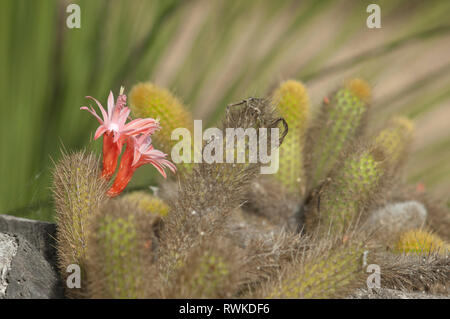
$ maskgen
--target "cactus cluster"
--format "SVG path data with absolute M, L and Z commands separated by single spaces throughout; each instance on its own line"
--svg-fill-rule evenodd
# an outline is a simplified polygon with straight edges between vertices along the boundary
M 303 84 L 291 80 L 281 84 L 273 95 L 273 100 L 280 114 L 286 118 L 289 125 L 289 133 L 286 138 L 286 143 L 280 147 L 280 168 L 277 176 L 289 192 L 295 191 L 305 204 L 298 217 L 306 220 L 306 227 L 313 229 L 318 228 L 323 233 L 342 233 L 360 218 L 365 217 L 369 208 L 382 194 L 404 157 L 412 135 L 413 126 L 408 119 L 400 117 L 394 118 L 378 133 L 373 136 L 364 133 L 368 119 L 371 89 L 368 83 L 361 79 L 351 79 L 329 96 L 325 98 L 315 117 L 310 116 L 308 97 Z
M 330 98 L 326 97 L 315 122 L 310 132 L 310 147 L 311 157 L 309 160 L 310 179 L 309 183 L 311 188 L 315 187 L 322 181 L 323 181 L 339 159 L 340 154 L 355 141 L 367 119 L 368 114 L 370 91 L 368 84 L 362 80 L 356 79 L 346 84 L 345 86 L 333 93 Z
M 396 193 L 393 185 L 412 139 L 413 125 L 407 118 L 395 117 L 374 134 L 367 134 L 365 125 L 369 119 L 371 88 L 363 79 L 352 79 L 326 97 L 314 117 L 305 85 L 295 80 L 285 81 L 265 99 L 250 98 L 228 106 L 221 128 L 277 128 L 283 123 L 288 134 L 282 138 L 279 150 L 279 172 L 263 178 L 258 174 L 262 163 L 196 163 L 178 172 L 178 182 L 166 181 L 158 192 L 134 191 L 112 199 L 105 196 L 108 184 L 101 178 L 100 159 L 83 152 L 64 156 L 55 168 L 53 189 L 57 214 L 59 267 L 64 277 L 69 264 L 79 264 L 82 269 L 82 281 L 86 283 L 81 290 L 68 291 L 68 297 L 109 298 L 222 298 L 245 297 L 270 298 L 332 298 L 349 296 L 354 288 L 365 286 L 364 267 L 373 261 L 385 268 L 387 283 L 392 287 L 415 289 L 426 286 L 425 279 L 414 280 L 414 273 L 436 284 L 444 283 L 449 266 L 448 245 L 429 221 L 430 206 L 412 198 L 405 199 Z M 175 142 L 171 140 L 172 129 L 183 127 L 192 130 L 192 116 L 182 103 L 167 90 L 150 83 L 140 83 L 131 90 L 130 102 L 133 116 L 159 118 L 163 129 L 151 137 L 156 146 L 169 154 Z M 410 258 L 432 256 L 416 265 Z M 247 147 L 237 146 L 232 151 L 248 151 Z

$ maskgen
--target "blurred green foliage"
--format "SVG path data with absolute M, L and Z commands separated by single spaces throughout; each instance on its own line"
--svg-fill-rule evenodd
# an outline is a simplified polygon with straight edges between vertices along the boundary
M 201 0 L 81 0 L 77 1 L 53 0 L 1 0 L 0 21 L 0 95 L 2 99 L 0 134 L 0 212 L 41 219 L 53 219 L 49 190 L 52 161 L 58 159 L 61 147 L 71 150 L 88 146 L 99 152 L 101 141 L 92 142 L 96 121 L 78 107 L 88 104 L 85 95 L 92 95 L 104 103 L 110 88 L 117 94 L 120 85 L 129 88 L 138 81 L 151 80 L 172 90 L 190 106 L 196 118 L 203 118 L 213 125 L 221 115 L 227 103 L 247 97 L 264 95 L 282 80 L 292 77 L 304 81 L 320 100 L 326 90 L 350 75 L 364 76 L 375 85 L 375 107 L 381 119 L 397 112 L 418 121 L 419 134 L 427 134 L 414 150 L 408 173 L 410 183 L 421 182 L 442 195 L 450 189 L 450 129 L 432 124 L 445 116 L 450 117 L 450 60 L 448 56 L 450 25 L 448 21 L 449 1 L 388 0 L 378 1 L 382 9 L 382 30 L 369 30 L 366 26 L 366 6 L 373 1 L 341 0 L 337 1 Z M 67 29 L 66 24 L 66 7 L 70 2 L 79 4 L 81 9 L 81 29 Z M 130 188 L 155 183 L 155 177 L 151 168 L 141 168 Z

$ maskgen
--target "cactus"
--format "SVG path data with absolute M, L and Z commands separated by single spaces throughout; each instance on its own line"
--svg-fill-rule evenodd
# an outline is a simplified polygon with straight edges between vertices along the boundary
M 152 218 L 147 214 L 140 212 L 135 205 L 118 200 L 111 201 L 99 210 L 93 220 L 90 228 L 87 255 L 87 264 L 89 272 L 96 275 L 90 277 L 88 288 L 89 295 L 93 298 L 111 298 L 115 299 L 126 298 L 144 298 L 150 296 L 151 290 L 150 282 L 152 262 L 152 256 L 155 240 L 152 236 L 151 227 Z
M 357 284 L 362 267 L 362 258 L 364 250 L 361 245 L 352 244 L 322 251 L 321 254 L 314 255 L 314 258 L 309 257 L 304 260 L 296 267 L 287 272 L 281 282 L 276 284 L 274 288 L 268 290 L 266 298 L 306 298 L 310 299 L 323 298 L 331 298 L 339 296 L 345 296 L 347 292 Z
M 403 117 L 397 117 L 392 119 L 388 125 L 385 129 L 381 131 L 375 139 L 375 143 L 384 149 L 388 160 L 392 169 L 396 169 L 400 163 L 406 152 L 407 147 L 412 137 L 413 130 L 413 126 L 412 122 L 408 119 Z
M 365 207 L 380 185 L 384 172 L 383 162 L 385 157 L 383 152 L 376 148 L 363 149 L 363 150 L 355 153 L 343 161 L 342 165 L 330 179 L 330 181 L 317 193 L 315 198 L 316 216 L 322 230 L 326 233 L 330 228 L 332 232 L 339 233 L 345 231 L 352 223 L 358 215 Z
M 181 265 L 180 270 L 187 277 L 182 277 L 183 284 L 178 288 L 182 294 L 181 296 L 192 298 L 217 297 L 223 292 L 223 286 L 227 284 L 226 282 L 230 275 L 230 270 L 227 261 L 219 254 L 208 251 L 204 251 L 201 255 L 196 256 L 196 260 L 191 260 L 184 265 Z M 185 271 L 190 268 L 189 272 Z
M 65 277 L 68 264 L 79 264 L 82 270 L 82 290 L 68 291 L 70 297 L 115 298 L 231 298 L 244 296 L 278 298 L 320 298 L 345 297 L 366 279 L 361 267 L 379 251 L 366 255 L 366 231 L 381 230 L 378 240 L 369 243 L 385 247 L 375 258 L 376 263 L 382 265 L 384 281 L 393 287 L 427 287 L 427 281 L 444 285 L 447 276 L 449 244 L 427 231 L 419 230 L 432 210 L 416 201 L 391 203 L 373 212 L 362 229 L 354 227 L 359 216 L 368 212 L 377 197 L 383 195 L 389 179 L 401 163 L 412 135 L 412 124 L 405 118 L 395 118 L 365 145 L 356 140 L 367 116 L 370 88 L 364 80 L 354 79 L 338 90 L 330 100 L 326 99 L 317 122 L 309 129 L 309 99 L 302 84 L 293 80 L 282 83 L 272 96 L 272 103 L 266 99 L 250 98 L 228 106 L 221 128 L 278 128 L 281 122 L 290 135 L 281 134 L 280 164 L 277 176 L 256 179 L 262 167 L 262 162 L 230 163 L 196 163 L 181 174 L 176 192 L 162 200 L 144 191 L 136 191 L 114 199 L 106 199 L 106 182 L 100 178 L 100 163 L 96 158 L 83 152 L 65 156 L 55 169 L 53 190 L 57 212 L 59 269 Z M 170 138 L 172 129 L 184 127 L 192 131 L 190 113 L 168 91 L 144 82 L 134 87 L 131 94 L 131 106 L 135 116 L 160 118 L 165 130 L 155 134 L 154 143 L 170 154 L 173 143 Z M 250 148 L 241 144 L 234 146 L 223 145 L 225 151 L 249 155 Z M 431 258 L 419 263 L 426 255 Z M 445 218 L 436 218 L 441 224 Z
M 220 282 L 224 278 L 228 275 L 229 271 L 227 267 L 226 262 L 221 256 L 217 256 L 209 252 L 205 252 L 202 257 L 199 265 L 198 272 L 193 274 L 192 280 L 193 288 L 196 289 L 204 289 L 206 293 L 212 292 L 216 289 Z
M 129 95 L 130 99 L 130 106 L 133 116 L 138 117 L 148 117 L 160 119 L 162 129 L 153 135 L 152 138 L 159 149 L 170 156 L 172 148 L 178 141 L 171 140 L 171 134 L 174 129 L 179 128 L 185 128 L 189 130 L 192 137 L 193 127 L 193 121 L 190 113 L 178 98 L 171 94 L 167 89 L 161 88 L 148 82 L 136 84 L 132 89 Z
M 99 208 L 105 197 L 107 186 L 104 180 L 99 177 L 101 172 L 100 165 L 100 161 L 92 154 L 88 154 L 84 152 L 69 154 L 63 154 L 61 161 L 57 164 L 53 173 L 53 194 L 56 211 L 57 233 L 57 243 L 58 265 L 64 279 L 67 275 L 67 266 L 71 264 L 76 264 L 80 266 L 82 273 L 82 280 L 85 279 L 84 266 L 85 268 L 87 241 L 88 237 L 87 232 L 92 214 Z M 70 289 L 67 292 L 69 297 L 79 297 L 84 294 L 83 285 L 81 290 L 76 288 Z
M 363 80 L 356 79 L 349 82 L 335 93 L 331 100 L 325 99 L 323 106 L 309 137 L 309 147 L 312 148 L 310 161 L 313 165 L 309 182 L 311 189 L 315 188 L 328 174 L 332 169 L 336 163 L 341 152 L 354 140 L 365 121 L 367 114 L 368 106 L 367 102 L 370 95 L 370 86 Z
M 136 203 L 138 208 L 143 211 L 147 213 L 155 215 L 159 217 L 164 217 L 168 214 L 170 209 L 168 205 L 161 199 L 154 196 L 144 191 L 136 191 L 123 195 L 120 200 L 127 201 L 132 203 Z
M 251 181 L 258 175 L 261 163 L 211 163 L 200 163 L 195 165 L 191 172 L 182 176 L 180 180 L 180 185 L 177 198 L 171 205 L 171 210 L 169 214 L 164 220 L 164 227 L 161 233 L 161 251 L 160 258 L 165 266 L 164 268 L 169 272 L 177 265 L 179 260 L 183 260 L 192 248 L 196 246 L 198 242 L 202 242 L 212 234 L 216 236 L 224 231 L 233 210 L 240 206 L 243 202 Z M 244 103 L 233 106 L 227 113 L 222 125 L 225 128 L 241 128 L 245 129 L 250 127 L 261 128 L 275 128 L 279 122 L 267 100 L 252 99 Z
M 219 290 L 220 292 L 220 286 L 224 284 L 224 282 L 229 275 L 229 269 L 227 263 L 222 256 L 213 254 L 213 253 L 207 251 L 200 257 L 200 262 L 196 271 L 192 275 L 190 282 L 191 288 L 199 295 L 213 296 Z
M 168 287 L 166 297 L 171 298 L 221 298 L 233 296 L 236 292 L 239 283 L 245 271 L 245 260 L 241 254 L 239 249 L 229 239 L 218 236 L 205 238 L 203 242 L 199 243 L 195 246 L 189 248 L 187 253 L 177 263 L 171 274 L 167 277 Z
M 440 237 L 425 230 L 416 230 L 408 231 L 402 234 L 397 242 L 395 243 L 394 250 L 401 253 L 423 254 L 436 253 L 440 254 L 445 255 L 450 251 L 450 245 L 442 240 Z
M 443 288 L 443 293 L 447 293 L 448 279 L 450 276 L 450 257 L 433 253 L 405 254 L 378 252 L 369 256 L 371 263 L 379 265 L 382 273 L 382 287 L 387 288 L 404 290 L 427 291 L 431 291 Z
M 289 132 L 285 138 L 279 152 L 279 170 L 276 176 L 286 188 L 290 192 L 302 195 L 304 194 L 306 184 L 304 166 L 304 157 L 303 155 L 305 142 L 306 132 L 310 115 L 310 105 L 308 96 L 305 87 L 299 82 L 293 80 L 289 80 L 281 84 L 272 97 L 273 101 L 276 106 L 279 113 L 286 121 L 289 128 Z

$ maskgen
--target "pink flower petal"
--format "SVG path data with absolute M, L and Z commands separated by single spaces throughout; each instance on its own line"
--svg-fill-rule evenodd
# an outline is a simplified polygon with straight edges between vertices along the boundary
M 113 113 L 114 109 L 114 97 L 112 91 L 110 91 L 110 94 L 109 94 L 107 103 L 109 119 L 112 120 Z
M 152 164 L 160 173 L 164 178 L 167 178 L 167 176 L 163 168 L 158 162 L 153 160 L 149 160 L 148 164 L 149 163 Z
M 140 153 L 138 148 L 135 148 L 134 152 L 133 163 L 132 161 L 132 166 L 136 166 L 136 165 L 139 161 L 141 157 L 141 153 Z
M 123 132 L 130 135 L 134 135 L 143 134 L 147 135 L 152 134 L 160 129 L 160 127 L 158 123 L 152 119 L 136 119 L 124 125 L 124 127 Z
M 117 121 L 119 123 L 119 127 L 125 126 L 126 121 L 131 111 L 129 108 L 125 107 L 120 112 Z
M 103 121 L 104 121 L 106 125 L 109 121 L 109 119 L 108 115 L 103 107 L 100 102 L 96 99 L 90 96 L 86 96 L 86 98 L 88 98 L 94 100 L 97 104 L 101 112 L 103 117 Z
M 105 123 L 103 121 L 92 108 L 91 106 L 90 110 L 88 107 L 84 106 L 79 109 L 81 110 L 86 110 L 94 116 L 95 116 L 99 123 L 101 124 Z
M 107 131 L 106 127 L 103 125 L 102 125 L 98 127 L 95 133 L 94 137 L 95 141 L 97 139 Z

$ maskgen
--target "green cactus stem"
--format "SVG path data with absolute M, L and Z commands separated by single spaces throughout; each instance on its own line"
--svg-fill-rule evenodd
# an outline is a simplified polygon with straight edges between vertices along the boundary
M 147 82 L 137 84 L 133 87 L 130 93 L 130 106 L 133 116 L 138 117 L 149 117 L 159 119 L 162 129 L 152 136 L 154 143 L 159 149 L 170 156 L 173 147 L 178 141 L 171 139 L 172 131 L 178 128 L 187 128 L 193 137 L 193 122 L 191 114 L 179 99 L 166 89 L 159 87 L 152 83 Z M 192 166 L 185 164 L 180 166 L 187 168 Z M 190 155 L 193 159 L 193 150 Z
M 289 192 L 304 195 L 306 184 L 306 177 L 304 165 L 304 148 L 307 128 L 310 115 L 310 104 L 308 95 L 304 85 L 292 79 L 281 84 L 272 96 L 273 102 L 281 116 L 286 120 L 289 128 L 289 132 L 285 138 L 279 150 L 279 168 L 278 172 L 275 176 L 279 179 Z
M 99 177 L 101 172 L 100 165 L 100 161 L 92 154 L 88 154 L 84 152 L 79 152 L 71 154 L 63 154 L 61 159 L 56 165 L 53 175 L 53 194 L 56 212 L 57 232 L 57 245 L 58 263 L 59 269 L 64 279 L 68 276 L 67 267 L 72 264 L 80 266 L 82 273 L 82 289 L 77 288 L 67 289 L 67 295 L 70 297 L 80 297 L 84 294 L 83 281 L 86 279 L 84 270 L 86 259 L 87 240 L 90 218 L 105 200 L 107 187 L 106 182 Z
M 132 203 L 136 203 L 138 208 L 147 213 L 160 217 L 165 217 L 169 212 L 170 208 L 165 201 L 144 191 L 136 191 L 126 194 L 120 198 L 125 201 Z
M 362 258 L 364 250 L 361 245 L 350 244 L 324 251 L 313 258 L 307 258 L 286 272 L 281 281 L 268 290 L 266 298 L 284 298 L 295 299 L 299 298 L 316 299 L 342 297 L 346 295 L 353 287 L 359 283 L 360 275 L 362 272 Z
M 361 80 L 356 79 L 349 82 L 335 93 L 330 100 L 325 98 L 316 122 L 311 132 L 309 144 L 312 148 L 310 162 L 312 164 L 309 184 L 311 189 L 315 188 L 329 173 L 335 165 L 342 151 L 346 149 L 356 137 L 364 122 L 367 116 L 368 105 L 367 101 L 369 97 L 370 88 L 368 84 Z
M 112 200 L 98 211 L 91 224 L 87 259 L 87 263 L 90 276 L 88 292 L 92 298 L 110 298 L 114 299 L 133 298 L 146 298 L 151 296 L 152 287 L 151 280 L 152 258 L 155 242 L 151 227 L 153 217 L 146 213 L 140 212 L 136 205 L 117 200 Z
M 384 129 L 376 136 L 375 141 L 376 144 L 383 148 L 387 156 L 387 160 L 390 162 L 391 168 L 395 170 L 401 162 L 405 155 L 408 146 L 411 141 L 414 128 L 412 122 L 408 119 L 404 117 L 396 117 L 389 122 L 388 126 Z
M 321 230 L 325 233 L 330 230 L 334 233 L 342 233 L 349 227 L 363 210 L 379 187 L 385 172 L 383 163 L 385 158 L 384 152 L 376 148 L 366 150 L 362 150 L 345 159 L 341 166 L 317 194 L 314 203 L 316 213 L 312 215 L 316 220 L 320 226 Z

